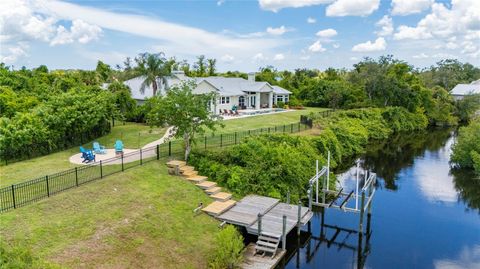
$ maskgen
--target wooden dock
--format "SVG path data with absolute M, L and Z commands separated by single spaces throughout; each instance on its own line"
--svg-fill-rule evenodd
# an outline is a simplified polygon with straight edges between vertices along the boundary
M 298 220 L 298 205 L 293 205 L 284 203 L 280 203 L 278 199 L 254 195 L 249 195 L 238 202 L 224 213 L 216 217 L 220 220 L 232 224 L 245 227 L 248 233 L 258 235 L 258 214 L 262 214 L 261 233 L 278 237 L 282 237 L 283 221 L 283 216 L 287 216 L 286 231 L 288 233 L 297 226 Z M 301 225 L 304 225 L 312 218 L 313 214 L 307 207 L 301 207 Z
M 246 269 L 271 269 L 275 268 L 286 254 L 286 250 L 281 250 L 277 253 L 273 259 L 269 256 L 255 255 L 255 243 L 250 243 L 246 248 L 244 255 L 244 260 L 240 266 L 241 268 Z

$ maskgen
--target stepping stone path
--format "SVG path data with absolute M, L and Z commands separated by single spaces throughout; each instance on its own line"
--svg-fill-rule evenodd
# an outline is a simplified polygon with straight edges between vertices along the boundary
M 184 161 L 173 160 L 166 163 L 169 170 L 169 174 L 181 176 L 187 180 L 193 183 L 200 188 L 215 201 L 203 208 L 201 210 L 212 216 L 217 216 L 225 212 L 235 205 L 237 201 L 230 199 L 232 198 L 232 194 L 226 192 L 222 192 L 221 187 L 216 186 L 216 183 L 211 181 L 207 181 L 208 177 L 199 175 L 195 168 L 187 165 Z

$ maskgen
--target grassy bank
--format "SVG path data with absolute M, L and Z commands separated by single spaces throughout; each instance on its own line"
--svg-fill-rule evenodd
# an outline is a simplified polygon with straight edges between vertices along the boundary
M 19 209 L 0 214 L 0 238 L 7 243 L 30 249 L 40 259 L 69 268 L 205 268 L 209 252 L 213 247 L 211 243 L 218 231 L 217 222 L 212 218 L 204 214 L 195 216 L 192 211 L 200 202 L 207 203 L 211 200 L 197 187 L 176 177 L 167 175 L 165 164 L 158 162 L 152 162 L 145 165 L 63 193 Z
M 6 165 L 3 163 L 0 167 L 0 187 L 7 186 L 16 183 L 72 168 L 77 166 L 69 162 L 69 157 L 79 152 L 79 148 L 75 147 L 66 150 L 40 157 L 35 158 Z M 165 132 L 166 128 L 156 128 L 152 129 L 147 125 L 135 123 L 127 123 L 124 125 L 119 124 L 113 127 L 111 133 L 95 140 L 101 144 L 108 148 L 113 148 L 116 139 L 120 139 L 124 142 L 125 148 L 138 148 L 163 136 Z M 85 148 L 92 148 L 92 141 L 83 145 Z

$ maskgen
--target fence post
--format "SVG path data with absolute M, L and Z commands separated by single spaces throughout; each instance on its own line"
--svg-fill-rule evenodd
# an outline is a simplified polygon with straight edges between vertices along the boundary
M 156 147 L 157 160 L 159 160 L 160 155 L 159 150 L 159 144 L 157 144 Z
M 283 126 L 283 133 L 285 133 L 286 127 L 285 123 Z
M 287 216 L 285 215 L 283 215 L 283 219 L 282 234 L 282 249 L 285 250 L 286 250 L 286 235 L 287 237 L 286 230 Z
M 140 147 L 140 165 L 144 164 L 143 163 L 143 159 L 142 150 Z
M 260 213 L 259 212 L 257 216 L 258 218 L 258 236 L 262 235 L 261 234 L 262 226 L 262 214 Z
M 204 136 L 204 145 L 206 151 L 207 148 L 207 136 Z
M 45 177 L 46 178 L 46 182 L 47 194 L 48 198 L 50 196 L 49 185 L 49 178 L 47 174 Z
M 78 169 L 79 168 L 75 167 L 75 178 L 76 186 L 78 187 L 79 186 L 78 183 Z
M 13 205 L 14 209 L 16 209 L 16 205 L 15 192 L 15 187 L 14 189 L 15 184 L 12 184 L 11 187 L 12 193 Z
M 103 173 L 102 160 L 100 160 L 100 178 L 103 178 Z
M 293 133 L 293 122 L 291 125 L 291 133 Z
M 122 152 L 121 157 L 121 161 L 122 173 L 124 170 L 124 156 Z
M 235 132 L 234 135 L 234 144 L 237 144 L 237 132 Z
M 298 206 L 298 211 L 297 228 L 297 235 L 300 235 L 301 229 L 301 209 L 302 205 L 300 200 L 299 199 Z
M 223 134 L 220 134 L 220 147 L 224 146 L 223 145 Z
M 171 142 L 170 140 L 168 146 L 169 144 L 169 156 L 171 156 Z
M 250 130 L 248 130 L 248 134 L 250 137 Z
M 298 131 L 300 131 L 300 128 L 301 126 L 299 121 L 298 126 Z
M 270 133 L 270 127 L 268 127 L 268 133 Z
M 276 125 L 274 131 L 275 129 L 275 134 L 277 131 L 277 127 Z

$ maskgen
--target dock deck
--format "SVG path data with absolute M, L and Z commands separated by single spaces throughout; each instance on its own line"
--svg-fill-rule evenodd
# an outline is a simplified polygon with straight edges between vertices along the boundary
M 282 237 L 283 219 L 283 215 L 287 215 L 287 222 L 286 229 L 287 233 L 296 227 L 298 219 L 298 205 L 294 205 L 282 203 L 277 199 L 254 195 L 250 195 L 245 197 L 224 213 L 216 217 L 220 220 L 232 224 L 246 227 L 248 233 L 258 235 L 258 213 L 262 214 L 262 233 L 278 237 Z M 301 207 L 301 225 L 306 224 L 314 214 L 306 207 Z

